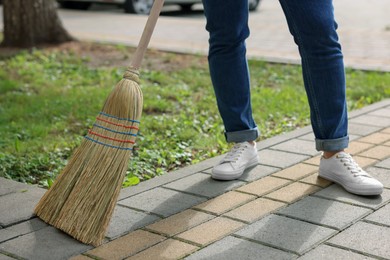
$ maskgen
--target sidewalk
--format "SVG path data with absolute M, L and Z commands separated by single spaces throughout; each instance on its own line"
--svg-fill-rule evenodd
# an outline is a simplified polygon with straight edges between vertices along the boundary
M 261 164 L 244 174 L 239 180 L 226 182 L 213 181 L 210 177 L 210 169 L 221 157 L 213 158 L 122 190 L 116 209 L 107 233 L 106 243 L 96 248 L 82 244 L 33 216 L 32 209 L 44 193 L 43 189 L 0 178 L 0 260 L 21 259 L 53 260 L 58 259 L 86 260 L 97 259 L 204 259 L 382 259 L 390 259 L 390 100 L 386 100 L 350 113 L 350 132 L 352 141 L 348 150 L 369 173 L 383 182 L 386 188 L 380 197 L 362 197 L 349 194 L 337 185 L 317 177 L 317 167 L 319 163 L 319 153 L 315 151 L 311 128 L 307 127 L 259 142 L 258 146 Z

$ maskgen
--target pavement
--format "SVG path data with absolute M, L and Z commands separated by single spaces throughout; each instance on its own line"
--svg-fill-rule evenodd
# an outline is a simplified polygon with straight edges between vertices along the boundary
M 210 170 L 224 155 L 209 159 L 122 190 L 103 245 L 95 248 L 81 243 L 53 227 L 49 226 L 33 215 L 33 209 L 46 190 L 40 188 L 0 178 L 0 260 L 21 259 L 53 260 L 58 259 L 86 260 L 103 259 L 282 259 L 390 259 L 390 100 L 385 100 L 349 113 L 349 129 L 351 140 L 348 150 L 362 167 L 385 185 L 383 195 L 371 197 L 358 196 L 347 193 L 339 186 L 318 177 L 319 154 L 314 148 L 313 133 L 309 126 L 259 142 L 257 148 L 262 163 L 249 170 L 238 180 L 225 182 L 210 179 Z M 339 8 L 339 24 L 351 21 L 360 23 L 339 29 L 344 45 L 344 53 L 350 67 L 386 71 L 390 70 L 389 30 L 387 29 L 389 4 L 388 0 L 362 1 L 338 0 L 334 4 L 345 8 Z M 101 24 L 96 24 L 93 30 L 87 26 L 90 13 L 61 11 L 61 17 L 72 16 L 64 22 L 71 33 L 84 40 L 119 42 L 132 45 L 131 40 L 138 41 L 138 24 L 143 24 L 146 17 L 117 14 L 94 12 Z M 151 47 L 179 52 L 205 53 L 208 36 L 203 33 L 204 21 L 191 18 L 175 18 L 162 16 Z M 272 20 L 266 24 L 254 24 L 260 31 L 270 28 L 264 35 L 252 36 L 265 41 L 256 47 L 264 46 L 263 50 L 254 49 L 250 55 L 260 59 L 297 63 L 296 46 L 289 46 L 287 27 L 282 27 L 281 12 L 273 1 L 264 1 L 259 13 Z M 121 35 L 114 30 L 109 34 L 100 32 L 101 27 L 110 30 L 111 24 L 124 25 Z M 130 19 L 137 27 L 125 29 Z M 279 35 L 284 30 L 287 35 Z M 277 44 L 272 37 L 279 39 Z M 373 15 L 372 10 L 379 12 Z
M 238 180 L 225 182 L 212 180 L 210 176 L 211 168 L 222 156 L 209 159 L 122 190 L 103 245 L 95 248 L 81 243 L 45 223 L 33 215 L 33 208 L 44 193 L 44 189 L 0 178 L 0 260 L 23 259 L 51 260 L 56 259 L 89 260 L 96 259 L 235 259 L 390 259 L 390 100 L 386 100 L 350 113 L 349 125 L 351 141 L 348 150 L 362 167 L 385 185 L 384 191 L 381 196 L 366 197 L 349 194 L 339 186 L 318 177 L 319 154 L 314 148 L 313 133 L 309 126 L 259 142 L 257 148 L 262 163 L 248 171 Z

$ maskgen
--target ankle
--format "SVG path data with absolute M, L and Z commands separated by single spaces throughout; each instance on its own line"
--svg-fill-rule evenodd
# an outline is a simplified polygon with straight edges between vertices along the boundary
M 255 141 L 248 141 L 248 143 L 250 143 L 253 147 L 255 145 Z
M 332 157 L 336 154 L 340 152 L 342 152 L 345 150 L 341 150 L 337 151 L 324 151 L 322 156 L 324 159 L 328 159 Z

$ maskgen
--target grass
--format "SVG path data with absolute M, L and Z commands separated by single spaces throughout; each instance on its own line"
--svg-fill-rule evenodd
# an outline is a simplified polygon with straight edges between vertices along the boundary
M 121 77 L 125 67 L 117 66 L 94 66 L 91 62 L 94 57 L 84 56 L 67 49 L 65 50 L 38 50 L 20 53 L 15 56 L 0 61 L 0 113 L 0 176 L 45 187 L 49 187 L 74 149 L 80 142 L 93 122 L 111 88 Z M 142 120 L 140 135 L 137 141 L 137 149 L 129 163 L 128 175 L 124 183 L 124 187 L 132 185 L 186 165 L 193 164 L 227 151 L 229 147 L 224 141 L 223 128 L 216 106 L 205 57 L 162 53 L 158 53 L 146 63 L 146 67 L 142 71 L 142 87 L 144 95 L 144 112 Z M 264 139 L 310 124 L 308 107 L 299 66 L 274 64 L 251 60 L 252 102 L 255 118 Z M 390 73 L 370 72 L 347 70 L 347 90 L 349 109 L 357 109 L 390 96 Z M 126 55 L 123 47 L 119 46 L 116 52 Z M 177 62 L 178 66 L 172 68 L 167 65 Z

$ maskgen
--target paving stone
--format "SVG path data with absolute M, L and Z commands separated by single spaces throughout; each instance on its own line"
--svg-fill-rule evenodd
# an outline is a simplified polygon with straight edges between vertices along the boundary
M 332 182 L 328 180 L 324 179 L 320 177 L 319 178 L 318 172 L 313 174 L 312 174 L 307 177 L 300 180 L 300 182 L 301 182 L 305 183 L 319 186 L 323 188 L 324 188 L 332 184 Z
M 358 135 L 362 136 L 366 136 L 370 134 L 378 131 L 381 129 L 380 127 L 364 125 L 360 124 L 349 123 L 348 128 L 349 135 L 350 134 Z
M 273 192 L 266 195 L 266 197 L 273 199 L 279 200 L 284 202 L 291 203 L 303 197 L 313 193 L 321 189 L 320 187 L 308 184 L 296 182 L 291 184 L 287 186 L 279 189 Z
M 298 139 L 312 141 L 316 140 L 315 139 L 315 137 L 313 132 L 311 132 L 307 134 L 299 137 Z
M 1 253 L 0 254 L 0 260 L 15 260 L 15 258 L 12 258 L 8 256 Z
M 0 249 L 23 258 L 28 259 L 50 260 L 61 259 L 67 259 L 88 250 L 93 247 L 80 243 L 62 232 L 52 227 L 48 226 L 35 232 L 27 234 L 0 244 Z
M 198 251 L 186 258 L 186 260 L 207 260 L 211 259 L 216 260 L 242 260 L 265 259 L 271 259 L 286 260 L 295 259 L 296 255 L 249 241 L 234 237 L 230 236 L 214 243 L 209 246 Z
M 33 209 L 45 192 L 46 190 L 34 187 L 29 188 L 18 192 L 9 193 L 3 196 L 0 196 L 0 212 L 2 212 L 0 215 L 0 226 L 8 226 L 12 224 L 27 220 L 33 217 Z M 17 205 L 17 207 L 14 206 Z
M 267 150 L 262 150 L 258 153 L 261 159 L 261 163 L 265 165 L 282 168 L 286 168 L 309 158 L 309 156 L 304 155 L 285 152 L 266 149 Z
M 260 164 L 255 167 L 252 168 L 245 171 L 244 170 L 244 174 L 238 179 L 240 180 L 248 182 L 251 182 L 259 179 L 269 175 L 281 169 L 278 168 L 264 165 L 262 165 Z M 262 162 L 262 158 L 260 158 L 260 163 Z
M 184 210 L 205 201 L 205 198 L 198 197 L 196 196 L 183 193 L 162 188 L 159 187 L 136 195 L 128 198 L 119 202 L 118 204 L 126 206 L 161 215 L 165 217 L 169 216 Z
M 148 249 L 126 259 L 127 260 L 133 260 L 140 259 L 138 260 L 153 259 L 180 259 L 194 252 L 199 248 L 196 246 L 172 239 L 168 239 Z
M 358 252 L 367 253 L 374 256 L 382 257 L 388 259 L 390 258 L 390 228 L 376 225 L 364 222 L 358 222 L 344 231 L 340 233 L 327 242 L 332 245 L 340 246 L 358 251 Z
M 386 127 L 390 126 L 390 118 L 386 118 L 382 117 L 367 115 L 364 115 L 357 117 L 350 120 L 350 122 L 355 123 L 366 125 L 376 126 L 381 127 Z
M 33 186 L 29 185 L 18 182 L 0 177 L 0 196 L 5 195 L 11 193 L 18 192 L 22 192 L 32 187 Z
M 381 131 L 383 133 L 385 133 L 390 134 L 390 127 L 388 128 L 386 128 Z
M 313 141 L 302 140 L 296 139 L 292 139 L 277 145 L 271 147 L 271 149 L 279 150 L 284 151 L 301 154 L 313 156 L 319 154 L 319 153 L 315 148 L 315 142 Z
M 108 228 L 107 235 L 106 235 L 110 240 L 116 238 L 139 228 L 143 227 L 160 219 L 159 217 L 130 209 L 118 205 L 115 209 Z
M 198 195 L 202 196 L 206 196 L 210 198 L 217 196 L 231 190 L 246 183 L 237 180 L 229 181 L 219 181 L 213 179 L 207 174 L 198 173 L 182 179 L 175 181 L 164 186 L 165 187 L 176 190 Z
M 331 229 L 316 225 L 282 216 L 274 215 L 270 215 L 254 223 L 249 225 L 234 234 L 236 235 L 261 242 L 282 249 L 291 251 L 300 255 L 304 253 L 319 243 L 327 239 L 338 231 Z
M 378 160 L 370 158 L 359 156 L 353 156 L 354 160 L 358 163 L 360 167 L 365 168 L 371 165 L 378 163 Z
M 272 212 L 286 205 L 285 203 L 280 202 L 262 198 L 259 198 L 224 214 L 226 216 L 243 221 L 251 223 Z
M 340 230 L 345 228 L 354 222 L 358 220 L 364 216 L 372 212 L 372 210 L 365 208 L 355 206 L 335 201 L 314 197 L 309 196 L 285 208 L 279 210 L 278 213 L 315 224 L 327 226 L 333 228 Z
M 390 146 L 390 141 L 387 142 L 382 145 L 389 146 Z
M 313 165 L 315 165 L 319 166 L 321 158 L 321 154 L 320 156 L 316 156 L 305 161 L 303 162 L 305 163 Z
M 96 258 L 110 260 L 119 260 L 124 258 L 135 254 L 145 249 L 163 241 L 166 239 L 165 237 L 142 230 L 137 230 L 117 239 L 110 242 L 102 245 L 85 253 L 89 255 Z
M 366 221 L 367 220 L 378 223 L 384 225 L 386 225 L 390 227 L 390 217 L 389 219 L 390 213 L 390 204 L 388 204 L 373 213 L 366 217 Z
M 390 190 L 384 189 L 382 194 L 379 196 L 360 196 L 352 194 L 346 191 L 340 186 L 336 184 L 334 184 L 314 194 L 314 196 L 318 196 L 321 197 L 335 200 L 348 203 L 355 205 L 367 207 L 373 209 L 377 209 L 388 202 L 390 199 Z
M 382 133 L 383 132 L 378 132 L 359 139 L 359 142 L 362 142 L 374 144 L 382 144 L 385 142 L 390 140 L 390 134 Z
M 390 156 L 390 147 L 384 146 L 376 146 L 372 148 L 359 154 L 359 156 L 362 156 L 376 159 L 381 160 L 386 158 Z
M 194 206 L 194 208 L 199 209 L 219 215 L 224 213 L 243 204 L 255 199 L 256 197 L 252 195 L 242 193 L 233 191 L 231 191 L 219 196 L 215 198 L 204 202 L 198 205 Z
M 216 218 L 211 220 L 180 234 L 176 237 L 204 246 L 221 239 L 224 237 L 229 235 L 245 225 L 243 223 L 229 219 L 221 217 Z
M 82 255 L 79 255 L 72 257 L 68 260 L 91 260 L 94 259 L 87 256 L 83 255 Z
M 319 170 L 317 166 L 315 166 L 307 164 L 300 163 L 273 174 L 271 175 L 274 176 L 290 179 L 293 180 L 297 180 L 302 178 Z
M 375 165 L 375 166 L 385 168 L 390 169 L 390 158 L 386 159 L 382 161 Z
M 390 171 L 387 169 L 379 168 L 375 167 L 371 167 L 365 170 L 372 176 L 380 181 L 386 188 L 390 188 Z
M 348 148 L 347 147 L 346 152 L 352 155 L 355 155 L 368 149 L 373 147 L 375 145 L 373 144 L 366 143 L 355 141 L 354 142 L 350 142 Z
M 379 109 L 372 112 L 368 113 L 368 115 L 371 115 L 383 117 L 390 117 L 390 109 L 386 108 L 381 108 L 383 109 Z
M 373 258 L 347 250 L 342 249 L 335 247 L 322 244 L 314 249 L 310 251 L 301 257 L 298 258 L 298 260 L 311 260 L 315 259 L 328 260 L 373 260 L 376 258 Z
M 259 196 L 261 196 L 287 184 L 292 181 L 279 178 L 269 176 L 264 178 L 243 186 L 237 189 L 237 191 L 240 191 L 252 194 Z
M 165 219 L 161 220 L 146 227 L 148 229 L 160 233 L 170 236 L 172 236 L 185 231 L 191 228 L 207 221 L 215 217 L 215 216 L 205 213 L 190 209 L 171 216 Z
M 22 235 L 39 230 L 46 227 L 48 225 L 41 220 L 37 218 L 35 218 L 9 227 L 8 228 L 0 229 L 0 242 L 2 242 Z

